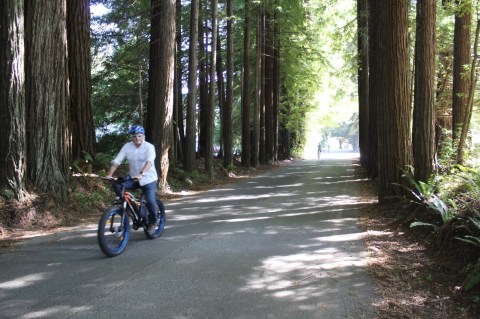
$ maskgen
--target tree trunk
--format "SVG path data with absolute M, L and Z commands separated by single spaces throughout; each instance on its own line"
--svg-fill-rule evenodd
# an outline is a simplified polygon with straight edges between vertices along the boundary
M 25 191 L 26 153 L 26 130 L 25 81 L 24 58 L 24 11 L 23 2 L 14 0 L 5 0 L 0 2 L 0 49 L 0 115 L 0 159 L 0 194 L 6 197 L 13 197 L 21 201 L 24 199 Z
M 480 19 L 478 19 L 476 28 L 474 44 L 474 51 L 472 63 L 470 71 L 470 85 L 468 97 L 467 102 L 467 107 L 465 112 L 461 134 L 459 141 L 457 152 L 457 163 L 463 165 L 464 159 L 464 151 L 471 121 L 473 111 L 474 97 L 477 84 L 478 60 L 478 46 L 480 31 Z
M 453 78 L 452 114 L 453 130 L 453 141 L 455 146 L 458 142 L 459 133 L 462 127 L 465 114 L 469 85 L 469 77 L 465 75 L 464 67 L 470 65 L 471 39 L 471 0 L 460 0 L 457 9 L 455 16 L 454 43 L 454 55 Z
M 67 0 L 67 28 L 68 54 L 70 89 L 71 126 L 72 146 L 72 158 L 75 159 L 82 157 L 82 150 L 91 155 L 95 155 L 95 131 L 93 121 L 93 113 L 91 99 L 92 90 L 91 87 L 91 66 L 90 43 L 90 0 Z
M 280 77 L 280 27 L 277 15 L 277 10 L 275 10 L 274 19 L 273 48 L 273 98 L 272 102 L 273 106 L 273 114 L 272 118 L 273 132 L 273 147 L 272 149 L 273 153 L 272 157 L 273 161 L 277 161 L 278 153 L 278 113 L 279 109 Z
M 368 24 L 369 40 L 369 49 L 368 47 L 369 56 L 368 101 L 368 161 L 367 172 L 371 178 L 378 178 L 378 119 L 379 97 L 383 94 L 380 90 L 379 92 L 381 81 L 379 77 L 380 73 L 380 67 L 383 62 L 383 58 L 380 54 L 379 47 L 380 49 L 379 27 L 378 23 L 379 17 L 378 1 L 372 0 L 368 0 L 369 18 Z
M 274 66 L 273 36 L 274 32 L 273 23 L 273 16 L 267 11 L 265 27 L 265 153 L 267 162 L 271 162 L 273 159 L 273 110 L 273 88 Z
M 151 19 L 151 31 L 150 46 L 148 99 L 146 129 L 146 139 L 156 146 L 156 156 L 155 165 L 159 172 L 159 183 L 160 191 L 165 192 L 167 187 L 167 177 L 169 165 L 169 150 L 171 143 L 173 108 L 173 97 L 175 62 L 175 0 L 152 0 L 151 5 L 152 18 Z
M 256 44 L 256 49 L 255 58 L 256 62 L 255 69 L 255 100 L 253 114 L 253 123 L 251 151 L 251 163 L 253 167 L 257 167 L 259 163 L 259 153 L 260 119 L 260 108 L 262 92 L 261 73 L 261 60 L 261 38 L 262 40 L 261 31 L 261 11 L 259 8 L 257 11 Z M 246 5 L 249 4 L 250 0 L 246 0 Z M 246 15 L 249 14 L 246 10 Z
M 192 0 L 191 4 L 190 25 L 189 59 L 188 66 L 189 71 L 188 84 L 188 92 L 186 134 L 185 168 L 189 172 L 193 171 L 194 168 L 195 156 L 196 126 L 196 116 L 197 70 L 198 59 L 196 46 L 198 39 L 198 28 L 199 6 L 199 2 L 196 0 Z
M 359 122 L 359 134 L 360 160 L 363 167 L 368 167 L 369 159 L 369 98 L 368 81 L 369 71 L 368 36 L 368 0 L 357 0 L 357 17 L 358 31 L 357 35 L 358 41 L 358 76 Z
M 232 135 L 233 127 L 232 119 L 233 99 L 233 57 L 234 53 L 233 48 L 233 21 L 234 17 L 233 12 L 233 0 L 227 0 L 227 63 L 226 67 L 227 71 L 226 82 L 226 103 L 224 104 L 223 115 L 223 123 L 222 127 L 223 129 L 224 153 L 224 157 L 223 166 L 227 168 L 233 164 L 233 133 Z M 247 0 L 245 4 L 247 8 Z
M 250 22 L 249 13 L 250 1 L 248 0 L 245 3 L 244 30 L 243 64 L 243 73 L 242 96 L 242 165 L 246 167 L 250 167 L 251 159 L 251 147 L 250 124 L 250 98 L 249 100 L 250 72 L 249 54 L 250 44 Z
M 207 121 L 206 126 L 207 132 L 206 132 L 205 167 L 210 181 L 214 181 L 214 167 L 213 158 L 215 113 L 215 87 L 216 55 L 217 54 L 216 49 L 217 35 L 218 0 L 212 0 L 211 3 L 212 9 L 211 16 L 212 20 L 211 25 L 212 30 L 211 51 L 210 71 L 209 94 L 209 99 L 208 108 L 206 114 L 206 119 Z
M 433 171 L 435 138 L 434 130 L 435 98 L 435 34 L 436 12 L 436 0 L 425 0 L 417 2 L 416 32 L 415 63 L 415 88 L 413 122 L 413 133 L 412 140 L 415 175 L 416 181 L 427 181 Z
M 207 122 L 206 118 L 206 114 L 208 107 L 208 84 L 207 61 L 207 56 L 206 45 L 208 36 L 206 34 L 207 27 L 203 25 L 205 23 L 200 20 L 199 22 L 202 26 L 199 31 L 199 74 L 199 111 L 198 126 L 199 130 L 198 137 L 198 149 L 199 157 L 205 157 L 206 141 L 206 134 L 207 130 L 206 126 Z M 199 16 L 200 18 L 202 15 L 202 11 L 200 11 Z M 200 3 L 204 3 L 205 1 L 200 0 Z M 200 6 L 200 10 L 202 10 L 202 6 Z
M 410 162 L 410 141 L 409 130 L 410 116 L 408 70 L 408 0 L 398 0 L 394 1 L 381 1 L 377 4 L 378 8 L 378 24 L 379 38 L 383 44 L 378 49 L 378 54 L 384 58 L 378 75 L 379 85 L 378 107 L 378 132 L 379 200 L 380 204 L 392 197 L 403 194 L 402 188 L 394 184 L 402 184 L 402 171 Z
M 265 89 L 265 69 L 266 71 L 265 63 L 266 59 L 265 58 L 265 24 L 266 18 L 264 5 L 262 2 L 261 11 L 260 25 L 261 43 L 261 73 L 259 79 L 262 88 L 261 92 L 260 101 L 259 117 L 260 121 L 259 129 L 259 162 L 263 163 L 267 162 L 266 154 L 265 131 L 265 98 L 266 94 Z
M 183 155 L 185 148 L 184 120 L 183 111 L 182 82 L 182 30 L 181 15 L 182 7 L 181 0 L 176 0 L 176 44 L 175 67 L 175 77 L 174 100 L 174 107 L 173 116 L 174 120 L 173 125 L 173 137 L 172 154 L 175 162 L 178 160 L 183 161 Z
M 36 186 L 42 190 L 49 193 L 58 201 L 63 202 L 67 200 L 67 188 L 69 173 L 70 152 L 69 137 L 69 127 L 70 119 L 68 89 L 67 40 L 66 27 L 66 0 L 44 1 L 29 0 L 25 2 L 26 22 L 26 94 L 28 121 L 27 141 L 28 145 L 28 174 Z
M 217 155 L 218 158 L 224 158 L 224 144 L 225 119 L 224 114 L 226 102 L 225 85 L 225 80 L 224 73 L 225 69 L 224 64 L 222 58 L 222 50 L 220 33 L 220 29 L 217 23 L 217 41 L 216 48 L 217 46 L 216 71 L 217 87 L 218 105 L 220 120 L 220 127 L 221 131 L 219 135 L 219 149 Z

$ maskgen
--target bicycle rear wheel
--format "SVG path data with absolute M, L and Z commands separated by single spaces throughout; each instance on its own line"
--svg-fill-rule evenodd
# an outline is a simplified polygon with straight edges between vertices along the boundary
M 156 202 L 157 204 L 157 225 L 154 233 L 149 233 L 146 228 L 144 229 L 145 233 L 148 238 L 153 239 L 160 237 L 163 232 L 165 225 L 166 220 L 165 209 L 163 203 L 157 198 Z
M 128 214 L 119 206 L 112 206 L 104 213 L 99 221 L 97 236 L 98 243 L 101 249 L 107 256 L 112 257 L 118 256 L 120 254 L 125 250 L 129 237 L 130 229 Z

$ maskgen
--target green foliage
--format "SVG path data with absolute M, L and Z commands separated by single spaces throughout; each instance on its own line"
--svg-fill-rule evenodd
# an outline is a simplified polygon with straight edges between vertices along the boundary
M 174 167 L 170 174 L 168 175 L 167 180 L 169 186 L 173 191 L 180 190 L 186 188 L 195 188 L 195 185 L 200 185 L 209 182 L 208 175 L 204 172 L 195 170 L 190 173 L 178 167 Z
M 480 258 L 468 274 L 464 281 L 463 287 L 466 291 L 470 290 L 479 284 L 480 284 Z M 478 236 L 467 235 L 462 238 L 456 238 L 462 241 L 474 245 L 480 249 L 480 235 Z M 477 233 L 480 233 L 480 213 L 475 211 L 475 217 L 470 217 L 469 219 L 476 229 Z
M 81 210 L 89 210 L 96 209 L 100 206 L 105 203 L 105 199 L 111 197 L 111 191 L 106 188 L 98 190 L 93 189 L 83 192 L 76 192 L 73 194 L 74 198 L 74 202 L 78 205 Z
M 449 199 L 445 200 L 436 194 L 438 190 L 437 185 L 438 180 L 432 178 L 428 182 L 416 181 L 413 177 L 413 167 L 409 166 L 407 170 L 404 170 L 402 177 L 407 179 L 407 185 L 397 184 L 396 185 L 406 189 L 415 201 L 416 202 L 427 207 L 436 214 L 440 215 L 442 222 L 442 226 L 448 225 L 453 219 L 456 206 L 454 202 Z M 437 225 L 430 223 L 419 221 L 411 223 L 410 227 L 427 226 L 437 228 Z
M 96 171 L 100 167 L 104 168 L 109 166 L 113 156 L 103 153 L 97 153 L 94 158 L 91 154 L 87 153 L 89 152 L 82 151 L 83 159 L 78 159 L 73 162 L 72 165 L 75 170 L 80 173 L 86 173 L 90 174 Z

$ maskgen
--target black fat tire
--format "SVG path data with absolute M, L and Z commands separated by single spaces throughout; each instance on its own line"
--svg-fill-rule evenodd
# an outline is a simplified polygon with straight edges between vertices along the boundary
M 111 258 L 119 255 L 125 250 L 128 242 L 130 231 L 130 227 L 128 215 L 124 212 L 122 208 L 118 206 L 112 206 L 103 214 L 99 221 L 97 236 L 98 243 L 103 253 Z

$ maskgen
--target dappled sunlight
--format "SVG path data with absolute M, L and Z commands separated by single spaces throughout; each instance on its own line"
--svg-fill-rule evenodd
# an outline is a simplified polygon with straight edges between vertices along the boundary
M 24 319 L 45 318 L 51 318 L 54 316 L 58 316 L 65 313 L 73 313 L 83 311 L 87 311 L 85 310 L 91 309 L 91 306 L 76 307 L 60 306 L 53 306 L 55 307 L 51 307 L 40 310 L 41 311 L 30 312 L 18 318 Z
M 36 274 L 32 274 L 24 276 L 14 279 L 10 281 L 0 283 L 0 290 L 8 290 L 21 288 L 33 285 L 37 282 L 39 281 L 46 280 L 52 275 L 48 273 L 38 273 Z

